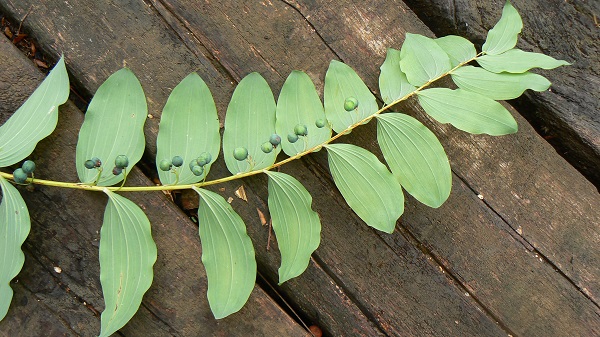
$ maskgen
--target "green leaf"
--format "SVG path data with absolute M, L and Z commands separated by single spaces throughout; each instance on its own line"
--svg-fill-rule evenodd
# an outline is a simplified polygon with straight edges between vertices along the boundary
M 165 159 L 170 160 L 177 155 L 184 159 L 184 165 L 177 169 L 179 174 L 178 184 L 191 184 L 201 181 L 208 173 L 213 162 L 217 159 L 220 149 L 219 122 L 215 103 L 208 87 L 195 71 L 182 80 L 173 90 L 163 110 L 157 138 L 157 154 L 156 159 L 157 167 L 161 160 Z M 194 175 L 189 167 L 189 162 L 204 152 L 209 153 L 212 158 L 211 162 L 205 165 L 203 175 L 199 176 Z M 158 169 L 159 177 L 163 185 L 174 184 L 176 180 L 176 175 L 170 171 L 166 172 Z
M 523 23 L 519 14 L 509 1 L 507 1 L 503 9 L 501 18 L 493 28 L 489 31 L 485 42 L 482 47 L 482 51 L 487 54 L 492 55 L 500 54 L 510 49 L 514 48 L 517 42 L 518 35 L 521 31 L 523 27 Z
M 272 92 L 268 84 L 260 74 L 255 72 L 244 77 L 235 90 L 228 107 L 225 119 L 225 128 L 223 136 L 223 147 L 224 157 L 228 170 L 233 174 L 266 168 L 274 163 L 277 155 L 280 151 L 280 146 L 269 153 L 264 153 L 261 149 L 261 145 L 269 140 L 270 136 L 275 132 L 276 106 Z M 247 149 L 249 154 L 249 161 L 237 161 L 233 156 L 234 148 L 243 147 Z
M 421 91 L 418 94 L 418 98 L 421 105 L 426 112 L 441 123 L 449 123 L 461 130 L 474 134 L 504 135 L 516 132 L 518 128 L 516 122 L 510 113 L 499 103 L 482 95 L 461 89 L 453 90 L 445 88 L 434 88 Z
M 501 73 L 492 73 L 482 68 L 470 66 L 464 66 L 452 72 L 452 80 L 462 89 L 474 92 L 495 100 L 504 100 L 517 98 L 522 95 L 525 90 L 530 89 L 537 91 L 545 91 L 550 87 L 551 83 L 544 77 L 540 75 L 526 72 L 521 74 Z
M 394 175 L 407 192 L 421 202 L 431 207 L 438 208 L 448 198 L 451 189 L 452 177 L 450 166 L 445 151 L 436 136 L 419 121 L 408 115 L 397 113 L 386 113 L 378 116 L 377 139 L 385 159 Z
M 385 165 L 380 162 L 374 154 L 362 148 L 348 144 L 328 144 L 326 148 L 328 152 L 329 166 L 335 184 L 348 204 L 354 211 L 367 225 L 388 233 L 392 233 L 395 227 L 396 222 L 404 210 L 404 198 L 402 190 L 395 177 L 388 170 Z
M 193 187 L 200 196 L 200 202 L 198 211 L 199 231 L 202 247 L 202 261 L 206 269 L 208 280 L 208 300 L 213 315 L 218 319 L 225 317 L 240 310 L 247 301 L 254 287 L 257 269 L 254 251 L 251 240 L 247 234 L 245 224 L 238 214 L 234 211 L 229 203 L 219 195 L 210 191 Z
M 282 260 L 279 270 L 279 284 L 299 275 L 307 268 L 311 254 L 318 248 L 320 241 L 321 224 L 318 214 L 311 209 L 312 197 L 299 181 L 287 174 L 270 171 L 266 171 L 269 178 L 268 189 L 269 193 L 268 202 L 273 228 L 277 238 Z
M 276 130 L 282 139 L 281 144 L 282 149 L 288 156 L 292 156 L 318 145 L 330 138 L 332 133 L 331 128 L 327 125 L 322 128 L 317 128 L 315 124 L 316 120 L 321 119 L 325 119 L 324 109 L 315 87 L 308 75 L 303 72 L 297 71 L 293 71 L 286 80 L 282 88 L 277 102 L 276 119 Z M 287 138 L 287 134 L 294 134 L 294 127 L 298 124 L 307 125 L 308 132 L 306 137 L 302 137 L 294 143 L 290 143 Z
M 153 266 L 157 258 L 157 249 L 151 234 L 151 225 L 143 211 L 133 202 L 115 193 L 105 190 L 109 198 L 105 211 L 103 224 L 100 233 L 99 259 L 100 263 L 100 278 L 105 304 L 105 308 L 101 316 L 101 330 L 100 337 L 110 336 L 126 324 L 138 310 L 144 294 L 149 288 L 153 279 Z
M 446 53 L 449 57 L 450 61 L 452 67 L 455 67 L 462 63 L 464 63 L 473 59 L 476 57 L 476 50 L 473 44 L 468 40 L 464 38 L 459 36 L 450 35 L 444 37 L 438 38 L 434 40 Z
M 421 35 L 407 33 L 406 38 L 401 49 L 401 55 L 400 65 L 401 69 L 406 75 L 409 83 L 418 87 L 436 79 L 447 72 L 452 68 L 449 58 L 445 51 L 432 39 Z
M 21 271 L 24 261 L 24 255 L 21 249 L 21 246 L 29 234 L 30 228 L 30 219 L 27 207 L 18 190 L 0 176 L 0 186 L 2 193 L 2 201 L 0 205 L 0 308 L 0 321 L 6 316 L 13 296 L 13 291 L 10 286 L 10 281 Z
M 380 66 L 381 71 L 379 79 L 379 86 L 383 101 L 388 105 L 400 98 L 414 91 L 417 88 L 409 83 L 405 75 L 400 68 L 400 51 L 388 47 L 385 62 Z
M 110 76 L 98 89 L 91 102 L 85 115 L 85 119 L 79 133 L 79 137 L 76 149 L 76 167 L 80 181 L 86 183 L 93 183 L 96 179 L 97 169 L 85 169 L 84 162 L 96 156 L 102 161 L 103 172 L 96 184 L 100 186 L 110 186 L 123 180 L 125 172 L 116 176 L 112 174 L 115 158 L 120 155 L 128 156 L 129 162 L 127 172 L 141 159 L 145 145 L 143 128 L 147 115 L 147 106 L 143 90 L 138 80 L 131 70 L 123 68 Z
M 38 142 L 52 133 L 57 125 L 58 115 L 58 107 L 68 99 L 69 91 L 69 80 L 63 57 L 61 58 L 47 77 L 18 110 L 0 128 L 0 167 L 10 166 L 22 160 L 32 153 Z
M 357 123 L 378 111 L 378 106 L 375 97 L 361 79 L 352 68 L 345 64 L 336 60 L 332 60 L 326 73 L 324 89 L 324 101 L 325 113 L 335 132 L 340 133 L 350 126 Z M 348 97 L 353 97 L 357 99 L 359 104 L 355 110 L 347 112 L 344 108 L 344 102 Z
M 571 64 L 563 60 L 558 60 L 544 54 L 531 52 L 526 52 L 519 49 L 512 49 L 498 55 L 485 55 L 477 58 L 477 62 L 484 68 L 489 71 L 496 73 L 504 72 L 515 73 L 522 73 L 532 68 L 553 69 L 557 67 Z

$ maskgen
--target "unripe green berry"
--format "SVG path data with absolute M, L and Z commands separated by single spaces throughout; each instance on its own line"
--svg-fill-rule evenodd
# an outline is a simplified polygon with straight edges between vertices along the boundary
M 115 159 L 115 167 L 122 169 L 127 167 L 129 164 L 129 162 L 127 156 L 123 155 L 118 155 Z
M 201 176 L 202 175 L 204 170 L 202 166 L 197 165 L 193 167 L 191 171 L 192 171 L 193 174 L 197 176 Z
M 184 161 L 183 162 L 183 158 L 179 156 L 174 156 L 171 162 L 173 166 L 178 167 L 182 166 Z
M 280 136 L 276 134 L 273 134 L 270 136 L 269 143 L 276 147 L 277 146 L 281 143 L 281 138 Z
M 268 153 L 272 152 L 273 148 L 273 144 L 269 143 L 271 142 L 266 142 L 261 145 L 261 149 L 264 153 Z
M 288 134 L 287 138 L 290 143 L 296 143 L 294 142 L 298 141 L 298 135 L 294 134 Z
M 248 156 L 248 150 L 244 147 L 239 147 L 235 149 L 234 148 L 233 154 L 234 158 L 239 161 L 241 161 L 245 160 Z
M 327 123 L 328 122 L 324 119 L 318 119 L 315 121 L 315 125 L 319 128 L 323 128 Z
M 168 171 L 171 169 L 172 165 L 171 161 L 170 161 L 167 159 L 163 159 L 159 164 L 159 166 L 160 170 L 164 171 Z
M 294 128 L 294 133 L 299 136 L 306 136 L 307 134 L 307 126 L 302 124 L 297 124 Z
M 113 175 L 115 175 L 116 176 L 121 174 L 123 170 L 122 168 L 118 167 L 115 166 L 112 171 Z
M 84 164 L 84 166 L 88 169 L 92 169 L 96 168 L 96 163 L 92 160 L 86 160 Z
M 27 179 L 28 176 L 27 175 L 22 168 L 17 168 L 13 173 L 13 178 L 15 182 L 20 183 L 25 183 Z
M 202 152 L 197 159 L 197 162 L 199 166 L 203 166 L 211 162 L 212 158 L 211 154 L 207 152 Z
M 358 106 L 359 104 L 358 100 L 354 97 L 351 96 L 351 97 L 346 98 L 344 102 L 344 109 L 347 111 L 351 111 L 355 110 Z
M 36 167 L 34 162 L 30 160 L 26 160 L 22 165 L 22 170 L 27 174 L 28 174 L 32 173 L 35 169 L 35 167 Z
M 98 157 L 94 157 L 90 159 L 94 162 L 94 166 L 97 168 L 101 167 L 102 163 L 100 159 Z
M 194 166 L 198 166 L 199 164 L 197 160 L 198 159 L 194 159 L 190 161 L 189 166 L 190 170 L 192 170 Z

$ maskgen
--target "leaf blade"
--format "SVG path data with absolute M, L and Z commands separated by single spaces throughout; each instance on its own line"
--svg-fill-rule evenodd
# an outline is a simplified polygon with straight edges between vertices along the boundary
M 93 157 L 97 157 L 101 159 L 104 169 L 97 183 L 100 187 L 113 185 L 123 180 L 124 174 L 113 175 L 112 170 L 115 158 L 119 155 L 126 155 L 129 160 L 129 166 L 127 171 L 141 159 L 145 145 L 143 128 L 147 114 L 146 98 L 140 83 L 132 71 L 127 68 L 123 68 L 110 76 L 98 89 L 90 103 L 80 130 L 76 151 L 76 167 L 80 181 L 85 183 L 94 182 L 98 171 L 86 169 L 83 163 Z
M 565 65 L 569 65 L 571 64 L 563 60 L 558 60 L 544 54 L 524 51 L 519 49 L 512 49 L 498 55 L 485 55 L 477 58 L 477 62 L 485 69 L 491 72 L 498 73 L 506 72 L 511 73 L 523 73 L 533 68 L 552 69 Z
M 482 47 L 482 51 L 487 54 L 492 55 L 500 54 L 510 49 L 514 48 L 517 42 L 518 36 L 522 29 L 523 25 L 520 15 L 508 0 L 507 0 L 503 9 L 501 18 L 496 24 L 488 33 L 486 40 Z
M 202 245 L 202 261 L 206 269 L 208 280 L 208 299 L 211 310 L 216 319 L 223 318 L 238 311 L 247 301 L 254 287 L 256 275 L 256 263 L 252 243 L 246 232 L 245 224 L 241 218 L 223 198 L 216 193 L 194 187 L 193 189 L 200 195 L 200 203 L 198 212 L 199 226 L 199 233 Z
M 288 156 L 293 156 L 298 153 L 314 147 L 322 143 L 331 137 L 332 131 L 327 123 L 323 128 L 316 127 L 315 122 L 319 119 L 325 119 L 325 114 L 324 109 L 315 87 L 311 79 L 306 73 L 298 71 L 293 71 L 286 80 L 282 88 L 277 102 L 276 115 L 276 133 L 280 135 L 281 139 L 281 147 Z M 287 139 L 287 135 L 294 132 L 294 127 L 298 124 L 306 125 L 308 132 L 305 143 L 302 139 L 291 144 Z
M 13 293 L 10 282 L 21 271 L 25 258 L 21 246 L 27 237 L 31 228 L 29 213 L 27 207 L 18 190 L 2 177 L 0 175 L 0 186 L 2 193 L 2 200 L 0 204 L 0 252 L 3 252 L 0 256 L 0 322 L 6 316 L 12 299 Z
M 447 72 L 451 69 L 450 59 L 446 53 L 433 39 L 417 34 L 406 33 L 406 38 L 400 52 L 401 53 L 400 68 L 405 73 L 409 83 L 415 86 L 419 87 L 437 78 Z
M 445 88 L 435 88 L 424 90 L 418 93 L 418 98 L 419 102 L 425 111 L 440 123 L 449 123 L 461 130 L 474 134 L 479 134 L 483 133 L 494 136 L 515 133 L 518 128 L 515 120 L 505 108 L 499 103 L 476 93 L 470 92 L 463 89 L 452 90 Z
M 447 156 L 441 144 L 435 135 L 421 123 L 412 117 L 404 114 L 396 113 L 388 113 L 378 116 L 377 139 L 385 159 L 393 174 L 405 190 L 419 201 L 428 206 L 435 208 L 441 206 L 450 194 L 452 182 L 452 174 Z
M 407 78 L 400 68 L 400 51 L 390 48 L 388 48 L 385 61 L 380 68 L 379 86 L 382 98 L 385 103 L 389 105 L 395 100 L 403 97 L 416 89 L 416 87 L 409 83 Z
M 320 241 L 321 224 L 318 214 L 311 209 L 312 197 L 299 181 L 287 174 L 270 171 L 266 171 L 269 178 L 268 188 L 269 192 L 268 203 L 272 221 L 272 225 L 276 235 L 281 255 L 281 265 L 278 272 L 279 276 L 279 284 L 299 275 L 307 268 L 311 254 L 318 248 Z
M 105 190 L 109 198 L 105 211 L 103 224 L 100 233 L 100 279 L 106 308 L 101 314 L 101 330 L 100 337 L 110 336 L 126 324 L 137 311 L 141 303 L 144 293 L 150 288 L 153 278 L 153 266 L 157 258 L 157 249 L 152 237 L 150 223 L 143 211 L 133 202 L 115 193 Z
M 452 67 L 455 67 L 462 63 L 464 63 L 475 58 L 477 53 L 474 45 L 468 40 L 462 37 L 453 35 L 449 35 L 444 37 L 438 38 L 434 40 L 446 53 L 449 57 L 450 61 Z
M 348 127 L 360 121 L 376 112 L 378 107 L 375 97 L 357 74 L 352 68 L 345 64 L 336 60 L 332 60 L 330 64 L 325 77 L 324 96 L 324 107 L 327 118 L 332 124 L 333 130 L 338 133 L 342 132 Z M 344 101 L 349 97 L 354 97 L 358 100 L 359 104 L 357 109 L 349 112 L 344 109 Z
M 452 72 L 452 78 L 459 88 L 474 92 L 495 100 L 505 100 L 517 98 L 522 95 L 525 90 L 530 89 L 537 91 L 545 91 L 550 87 L 551 83 L 544 77 L 540 75 L 526 72 L 521 74 L 503 73 L 496 73 L 490 72 L 482 68 L 470 66 L 464 66 Z
M 348 144 L 330 144 L 326 146 L 331 174 L 335 183 L 345 200 L 358 216 L 370 226 L 387 233 L 392 233 L 397 220 L 404 211 L 404 199 L 401 187 L 394 176 L 388 170 L 371 152 L 356 146 Z
M 191 184 L 201 181 L 208 173 L 212 164 L 217 159 L 220 149 L 219 121 L 215 104 L 209 88 L 197 73 L 193 72 L 184 78 L 173 90 L 166 103 L 162 113 L 157 140 L 157 150 L 156 161 L 159 177 L 163 185 L 173 184 L 177 181 L 174 173 L 162 171 L 158 166 L 162 159 L 172 160 L 175 155 L 184 158 L 184 164 L 179 169 L 179 178 L 177 184 Z M 205 151 L 211 155 L 211 161 L 204 166 L 204 173 L 200 176 L 194 175 L 189 167 L 188 163 Z
M 280 150 L 280 146 L 269 153 L 265 153 L 260 149 L 263 143 L 269 141 L 269 137 L 275 132 L 276 104 L 271 90 L 265 79 L 259 74 L 255 72 L 249 74 L 241 80 L 234 92 L 228 107 L 225 119 L 225 127 L 223 137 L 223 152 L 227 168 L 232 174 L 265 168 L 273 164 Z M 245 147 L 256 164 L 252 166 L 246 161 L 237 161 L 233 156 L 233 150 L 239 147 Z
M 52 133 L 57 125 L 58 117 L 58 107 L 67 101 L 70 89 L 69 80 L 63 56 L 61 58 L 51 72 L 18 110 L 0 128 L 0 167 L 10 166 L 22 160 L 32 153 L 38 142 Z

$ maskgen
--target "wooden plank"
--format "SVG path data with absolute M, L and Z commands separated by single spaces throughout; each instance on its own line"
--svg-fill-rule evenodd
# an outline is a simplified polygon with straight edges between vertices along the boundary
M 37 329 L 43 325 L 55 325 L 54 331 L 65 325 L 68 335 L 93 335 L 99 333 L 99 315 L 103 305 L 99 281 L 98 248 L 99 230 L 106 198 L 100 194 L 35 186 L 33 191 L 20 189 L 29 206 L 32 222 L 32 230 L 26 244 L 28 262 L 19 276 L 14 308 L 0 324 L 0 331 L 19 331 L 18 335 L 39 336 L 47 335 Z M 120 334 L 127 336 L 201 335 L 205 334 L 235 336 L 276 334 L 281 335 L 303 335 L 304 331 L 259 288 L 255 289 L 248 304 L 241 312 L 218 323 L 212 318 L 206 298 L 206 276 L 200 262 L 201 251 L 196 226 L 160 192 L 126 195 L 144 208 L 153 226 L 153 235 L 159 250 L 159 257 L 154 268 L 154 282 L 138 313 Z M 77 181 L 73 160 L 78 129 L 84 115 L 69 102 L 61 108 L 59 125 L 55 133 L 40 144 L 32 156 L 45 176 L 59 180 Z M 11 83 L 15 78 L 19 86 L 1 86 L 0 93 L 2 100 L 2 116 L 8 116 L 10 111 L 14 111 L 43 78 L 39 71 L 3 37 L 0 41 L 0 83 Z M 127 180 L 139 185 L 150 185 L 150 181 L 135 168 Z M 43 303 L 46 309 L 39 310 L 35 300 L 27 300 L 32 306 L 18 305 L 32 296 Z M 22 324 L 25 317 L 36 324 Z M 63 332 L 53 332 L 56 337 Z
M 299 287 L 287 288 L 287 296 L 293 297 L 306 316 L 324 326 L 325 330 L 333 335 L 340 335 L 348 333 L 371 336 L 381 334 L 380 330 L 390 334 L 417 334 L 425 328 L 434 334 L 451 335 L 474 335 L 482 332 L 488 335 L 503 335 L 504 333 L 491 318 L 486 316 L 472 299 L 464 297 L 462 292 L 448 284 L 452 282 L 423 256 L 418 249 L 406 242 L 406 251 L 412 256 L 409 261 L 389 249 L 344 207 L 338 194 L 334 194 L 338 204 L 333 212 L 331 206 L 327 207 L 332 214 L 343 214 L 343 221 L 332 218 L 329 222 L 335 226 L 322 241 L 338 243 L 325 245 L 335 260 L 345 255 L 336 252 L 341 245 L 349 254 L 359 254 L 343 263 L 343 272 L 352 275 L 352 281 L 356 283 L 366 292 L 373 283 L 367 276 L 372 274 L 386 276 L 389 282 L 387 294 L 376 293 L 372 295 L 377 300 L 366 309 L 357 306 L 352 300 L 360 295 L 354 288 L 350 297 L 346 292 L 344 280 L 339 280 L 339 273 L 332 278 L 329 266 L 311 269 L 309 276 L 297 279 Z M 75 35 L 70 34 L 71 29 L 80 24 L 81 18 L 69 25 L 62 21 L 44 21 L 38 26 L 36 14 L 31 12 L 30 19 L 37 37 L 46 42 L 58 31 L 65 40 L 51 47 L 62 49 L 77 44 L 86 45 L 72 57 L 68 56 L 69 68 L 79 69 L 86 60 L 95 58 L 99 50 L 111 50 L 119 47 L 106 44 L 105 40 L 93 38 L 96 43 L 88 42 L 90 36 L 96 35 L 96 30 L 81 31 Z M 263 227 L 257 226 L 255 206 L 264 206 L 265 192 L 261 197 L 249 197 L 257 202 L 247 209 L 239 209 L 249 225 L 249 230 L 255 240 L 260 232 L 260 246 L 266 245 L 267 233 Z M 156 83 L 154 68 L 141 62 L 127 62 L 138 73 L 146 74 L 140 77 L 145 88 L 147 82 Z M 271 280 L 275 279 L 276 255 L 257 249 L 262 267 L 267 266 Z M 129 49 L 131 60 L 152 52 L 148 50 L 156 47 L 151 43 L 140 43 Z M 339 237 L 339 226 L 347 222 L 352 223 L 362 229 L 350 237 Z M 129 41 L 142 41 L 138 35 L 149 27 L 136 28 L 129 26 L 123 38 Z M 332 196 L 330 182 L 324 185 L 313 177 L 309 184 L 327 192 L 324 196 Z M 163 92 L 147 90 L 151 102 L 157 105 L 166 98 Z M 175 63 L 180 63 L 179 50 L 169 52 L 162 50 L 166 54 L 157 56 Z M 69 2 L 73 6 L 78 6 L 78 13 L 91 13 L 86 2 Z M 230 92 L 214 91 L 218 102 L 226 102 Z M 448 300 L 440 307 L 439 301 L 429 298 L 432 293 L 442 294 Z M 210 84 L 226 81 L 211 78 L 209 73 L 201 73 Z M 302 28 L 305 37 L 315 33 L 305 23 Z M 365 245 L 357 251 L 354 246 L 356 241 L 364 241 Z M 381 263 L 380 256 L 388 256 L 389 266 Z M 103 20 L 107 23 L 120 23 L 122 18 Z M 188 49 L 194 51 L 202 50 L 203 46 L 191 45 Z M 95 74 L 86 74 L 87 78 L 97 78 L 100 82 L 103 77 Z M 55 6 L 49 5 L 43 12 L 56 12 Z M 215 167 L 216 174 L 225 174 L 224 167 Z M 236 184 L 226 185 L 227 193 L 231 194 Z M 283 25 L 287 19 L 284 15 L 278 22 Z M 318 37 L 313 35 L 312 40 L 320 43 Z M 297 39 L 296 43 L 300 46 L 304 39 Z M 420 290 L 414 285 L 421 285 L 426 291 Z M 136 18 L 141 19 L 141 12 L 136 12 Z M 327 64 L 323 63 L 318 65 L 324 70 Z M 295 13 L 291 8 L 285 7 L 289 13 Z M 321 45 L 320 49 L 327 51 L 327 46 Z M 319 200 L 324 206 L 327 198 Z M 112 15 L 119 15 L 120 11 L 115 11 Z M 270 79 L 273 73 L 265 73 Z M 222 103 L 219 111 L 225 111 Z M 412 272 L 406 275 L 405 268 Z M 389 264 L 398 266 L 390 269 Z M 304 21 L 296 15 L 296 20 Z M 320 208 L 321 212 L 325 213 L 325 208 Z M 160 29 L 152 25 L 155 31 Z M 160 43 L 168 46 L 168 42 Z
M 600 109 L 600 93 L 597 89 L 600 85 L 600 31 L 598 24 L 600 17 L 600 1 L 527 0 L 512 2 L 523 18 L 524 26 L 518 48 L 530 51 L 540 52 L 574 63 L 569 67 L 563 67 L 555 70 L 542 72 L 553 84 L 551 91 L 542 93 L 528 92 L 523 99 L 519 99 L 515 103 L 521 113 L 525 115 L 563 156 L 598 187 L 600 183 L 600 118 L 597 113 Z M 500 16 L 501 11 L 499 2 L 468 0 L 455 1 L 435 0 L 407 0 L 405 1 L 434 32 L 441 35 L 456 34 L 467 37 L 481 45 L 485 39 L 488 30 L 493 26 Z

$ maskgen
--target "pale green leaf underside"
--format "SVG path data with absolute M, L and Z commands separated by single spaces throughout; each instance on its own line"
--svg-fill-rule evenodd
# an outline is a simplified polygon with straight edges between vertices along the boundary
M 176 175 L 170 171 L 166 172 L 159 169 L 157 164 L 164 159 L 171 160 L 175 155 L 184 158 L 184 164 L 178 169 L 179 175 L 178 184 L 191 184 L 201 181 L 208 173 L 213 162 L 217 159 L 220 149 L 219 121 L 215 104 L 209 88 L 195 71 L 182 80 L 172 91 L 163 110 L 157 138 L 157 154 L 156 159 L 159 177 L 163 185 L 175 184 Z M 198 176 L 194 175 L 189 167 L 189 163 L 203 152 L 209 153 L 212 158 L 211 162 L 204 166 L 204 175 Z
M 309 76 L 303 72 L 299 71 L 293 71 L 286 80 L 282 88 L 277 102 L 276 119 L 276 131 L 282 139 L 281 144 L 283 151 L 289 156 L 293 156 L 308 149 L 315 147 L 330 138 L 332 133 L 331 129 L 328 124 L 322 128 L 317 128 L 315 124 L 316 120 L 321 119 L 325 119 L 324 109 L 315 87 Z M 287 138 L 287 134 L 294 134 L 294 127 L 299 124 L 306 125 L 308 132 L 306 137 L 302 137 L 294 143 L 290 143 Z
M 335 132 L 340 133 L 350 126 L 359 122 L 377 111 L 378 107 L 375 97 L 361 79 L 352 68 L 345 64 L 336 60 L 332 60 L 330 64 L 325 77 L 324 96 L 324 104 L 326 117 L 331 123 Z M 344 109 L 344 101 L 349 97 L 354 97 L 358 100 L 359 104 L 357 109 L 349 112 Z
M 397 113 L 386 113 L 378 116 L 377 139 L 385 159 L 394 175 L 407 192 L 421 202 L 431 207 L 438 208 L 448 198 L 451 189 L 452 177 L 449 161 L 443 148 L 436 136 L 420 122 L 408 115 Z
M 276 105 L 272 92 L 268 84 L 260 74 L 254 72 L 248 75 L 241 80 L 234 92 L 228 107 L 225 119 L 225 128 L 223 136 L 223 152 L 227 168 L 233 174 L 266 168 L 274 163 L 280 147 L 267 154 L 261 150 L 261 145 L 269 140 L 270 136 L 275 133 Z M 247 161 L 238 161 L 233 156 L 234 149 L 245 146 L 254 164 L 253 166 Z
M 452 67 L 455 67 L 462 63 L 466 62 L 475 58 L 477 53 L 475 48 L 473 44 L 468 40 L 462 37 L 453 35 L 442 37 L 434 40 L 446 53 L 448 55 Z
M 507 1 L 503 9 L 501 18 L 493 28 L 489 31 L 485 42 L 482 47 L 482 51 L 487 54 L 492 55 L 500 54 L 512 48 L 516 45 L 519 33 L 521 32 L 523 25 L 521 18 L 519 14 L 509 1 Z
M 354 211 L 367 225 L 388 233 L 392 233 L 395 227 L 396 222 L 404 210 L 404 196 L 400 185 L 394 176 L 388 170 L 385 165 L 380 162 L 374 154 L 362 148 L 348 144 L 331 144 L 326 146 L 331 174 L 337 187 L 348 204 Z
M 522 73 L 533 68 L 552 69 L 565 65 L 569 65 L 571 64 L 563 60 L 558 60 L 544 54 L 524 51 L 519 49 L 512 49 L 498 55 L 485 55 L 477 58 L 477 62 L 484 68 L 489 71 L 496 73 L 506 72 L 511 73 Z
M 58 107 L 68 99 L 70 89 L 68 76 L 63 57 L 61 58 L 47 77 L 25 102 L 0 128 L 0 167 L 10 166 L 22 160 L 32 153 L 38 142 L 52 133 L 57 124 L 58 116 Z
M 208 281 L 208 299 L 211 310 L 216 319 L 220 319 L 238 311 L 247 301 L 254 287 L 257 269 L 254 251 L 251 240 L 247 234 L 244 222 L 225 199 L 216 193 L 194 187 L 194 189 L 200 196 L 198 213 L 199 231 L 202 247 L 202 261 L 206 269 Z
M 452 68 L 448 55 L 444 51 L 433 39 L 420 35 L 407 33 L 404 43 L 401 49 L 401 55 L 400 66 L 403 73 L 405 73 L 408 80 L 412 85 L 419 87 L 437 78 L 447 72 Z
M 461 89 L 453 90 L 445 88 L 434 88 L 421 91 L 418 95 L 419 102 L 425 111 L 440 123 L 449 123 L 461 130 L 474 134 L 504 135 L 516 132 L 518 127 L 516 122 L 510 113 L 499 103 L 482 95 Z
M 5 317 L 9 308 L 13 294 L 13 291 L 10 286 L 10 282 L 20 271 L 24 262 L 24 255 L 21 249 L 21 246 L 27 237 L 30 230 L 30 219 L 27 207 L 18 190 L 2 177 L 0 175 L 0 185 L 2 192 L 2 200 L 0 206 L 0 321 Z
M 402 71 L 400 67 L 400 51 L 388 47 L 385 61 L 380 68 L 381 71 L 379 79 L 379 86 L 382 98 L 385 103 L 389 105 L 396 100 L 414 91 L 416 87 L 410 84 L 406 76 Z
M 126 155 L 129 160 L 128 172 L 141 159 L 145 145 L 143 128 L 147 115 L 147 107 L 144 93 L 138 80 L 131 70 L 123 68 L 110 76 L 98 89 L 91 102 L 85 115 L 85 119 L 80 130 L 76 151 L 76 166 L 78 175 L 81 182 L 90 183 L 95 180 L 97 173 L 95 169 L 86 169 L 84 165 L 85 161 L 97 156 L 102 162 L 103 171 L 97 185 L 102 186 L 109 186 L 120 182 L 124 177 L 123 173 L 116 176 L 112 174 L 115 158 L 119 155 Z
M 109 197 L 100 234 L 99 258 L 100 262 L 100 278 L 105 304 L 105 308 L 101 316 L 101 332 L 100 337 L 110 336 L 126 324 L 137 311 L 141 303 L 143 295 L 150 288 L 153 278 L 153 266 L 157 258 L 157 249 L 151 234 L 151 225 L 143 211 L 133 202 L 119 195 L 107 190 L 106 192 Z
M 544 77 L 540 75 L 528 72 L 519 74 L 505 73 L 492 73 L 482 68 L 470 66 L 464 66 L 452 72 L 452 80 L 462 89 L 478 93 L 489 98 L 496 100 L 505 100 L 517 98 L 522 95 L 525 90 L 530 89 L 537 91 L 545 91 L 550 87 L 551 83 Z
M 318 214 L 311 209 L 312 197 L 299 181 L 287 174 L 270 171 L 266 171 L 269 178 L 268 188 L 269 194 L 268 200 L 269 210 L 281 255 L 282 262 L 279 271 L 279 284 L 299 275 L 307 268 L 311 254 L 318 248 L 320 241 L 321 224 Z

